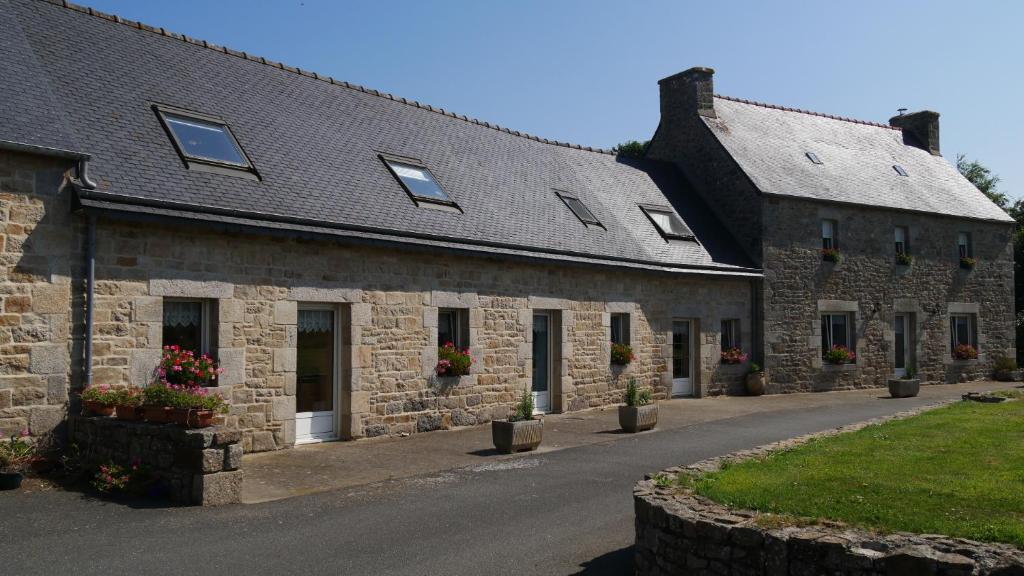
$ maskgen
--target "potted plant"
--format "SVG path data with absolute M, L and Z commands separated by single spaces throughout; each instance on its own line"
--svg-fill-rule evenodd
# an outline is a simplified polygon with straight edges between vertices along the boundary
M 905 252 L 901 252 L 896 255 L 896 263 L 901 266 L 910 266 L 913 262 L 913 256 Z
M 759 396 L 764 393 L 766 386 L 766 375 L 762 367 L 756 363 L 751 363 L 748 374 L 746 375 L 745 382 L 747 393 L 752 396 Z
M 170 403 L 173 409 L 173 421 L 186 428 L 199 428 L 211 426 L 214 414 L 227 412 L 227 405 L 222 397 L 215 393 L 211 393 L 208 388 L 171 385 Z
M 458 377 L 468 375 L 473 361 L 468 348 L 460 350 L 451 342 L 449 342 L 438 348 L 438 362 L 435 368 L 435 372 L 438 377 Z
M 962 344 L 955 347 L 952 353 L 955 360 L 974 360 L 978 358 L 978 352 L 976 348 L 968 344 Z
M 169 385 L 163 382 L 156 382 L 143 389 L 141 407 L 144 419 L 149 422 L 160 423 L 172 421 L 173 417 L 173 407 L 172 407 L 174 392 Z
M 620 427 L 627 432 L 633 433 L 651 429 L 656 426 L 658 417 L 658 405 L 652 402 L 651 392 L 649 389 L 639 390 L 636 384 L 635 378 L 630 378 L 625 393 L 625 405 L 617 407 Z
M 856 360 L 856 354 L 846 346 L 840 345 L 835 345 L 825 353 L 823 358 L 826 362 L 832 365 L 841 365 L 854 363 Z
M 1018 367 L 1016 360 L 1009 357 L 1004 356 L 996 359 L 994 367 L 994 376 L 996 380 L 1007 382 L 1016 380 Z
M 140 388 L 134 387 L 131 387 L 117 391 L 114 399 L 115 415 L 117 419 L 130 421 L 141 420 L 143 416 L 141 405 L 143 398 L 143 392 Z
M 821 250 L 822 258 L 824 261 L 833 263 L 837 264 L 841 263 L 842 259 L 842 255 L 838 248 L 825 248 Z
M 213 384 L 223 371 L 209 355 L 203 354 L 197 357 L 193 351 L 183 349 L 175 344 L 163 348 L 161 361 L 157 369 L 157 375 L 160 380 L 168 384 L 180 385 L 193 387 Z
M 102 385 L 91 385 L 85 388 L 81 394 L 84 411 L 88 414 L 100 416 L 112 416 L 118 392 L 108 385 L 104 384 Z
M 18 435 L 12 435 L 7 442 L 0 442 L 0 490 L 13 490 L 19 488 L 24 478 L 24 471 L 34 458 L 35 446 L 27 438 L 29 431 L 25 430 Z
M 917 396 L 920 389 L 920 380 L 916 378 L 913 368 L 908 366 L 904 375 L 898 378 L 888 378 L 888 387 L 890 394 L 893 398 L 904 398 Z
M 973 269 L 977 263 L 977 259 L 970 257 L 965 256 L 960 258 L 959 262 L 962 269 L 969 270 Z
M 748 355 L 742 352 L 741 348 L 733 347 L 721 352 L 721 362 L 724 364 L 740 364 L 747 361 Z
M 611 345 L 611 362 L 613 365 L 624 366 L 628 365 L 636 358 L 630 345 L 626 344 L 613 343 Z
M 543 432 L 543 420 L 534 417 L 534 403 L 531 391 L 524 391 L 511 416 L 506 421 L 492 420 L 492 438 L 495 448 L 500 451 L 508 453 L 525 450 L 534 450 L 541 444 Z

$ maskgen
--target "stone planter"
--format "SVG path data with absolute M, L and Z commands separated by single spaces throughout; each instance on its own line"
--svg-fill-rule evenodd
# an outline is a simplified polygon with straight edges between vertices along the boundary
M 888 386 L 890 394 L 893 398 L 904 398 L 917 396 L 920 388 L 920 381 L 917 379 L 904 379 L 892 378 L 888 380 Z
M 83 405 L 86 413 L 97 416 L 111 416 L 114 412 L 114 406 L 110 405 L 106 405 L 95 401 L 83 401 Z
M 620 427 L 627 432 L 632 433 L 653 429 L 656 426 L 658 418 L 658 404 L 650 404 L 642 406 L 618 406 L 618 416 Z
M 534 450 L 541 444 L 543 432 L 543 420 L 539 419 L 517 421 L 492 421 L 492 439 L 496 449 L 506 453 L 511 453 L 526 450 Z
M 0 473 L 0 491 L 7 490 L 14 490 L 20 487 L 24 477 L 23 474 L 16 472 L 6 472 L 4 473 Z
M 753 372 L 746 375 L 745 384 L 748 395 L 755 396 L 759 396 L 763 394 L 765 390 L 767 382 L 766 373 L 762 371 L 760 372 Z

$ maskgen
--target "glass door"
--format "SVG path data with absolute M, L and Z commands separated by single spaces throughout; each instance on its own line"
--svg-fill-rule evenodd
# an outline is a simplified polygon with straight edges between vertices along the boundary
M 298 311 L 296 406 L 296 441 L 300 443 L 332 439 L 337 437 L 335 422 L 338 371 L 336 310 L 326 307 L 320 308 L 304 307 Z
M 548 412 L 550 407 L 551 356 L 550 319 L 549 313 L 535 313 L 533 317 L 533 326 L 532 330 L 533 342 L 532 391 L 536 412 Z
M 909 340 L 908 319 L 907 315 L 901 314 L 895 316 L 894 328 L 895 350 L 895 375 L 898 377 L 906 376 L 907 372 L 909 349 Z
M 674 320 L 672 327 L 672 396 L 692 396 L 693 392 L 692 365 L 692 341 L 691 334 L 692 322 L 688 320 Z

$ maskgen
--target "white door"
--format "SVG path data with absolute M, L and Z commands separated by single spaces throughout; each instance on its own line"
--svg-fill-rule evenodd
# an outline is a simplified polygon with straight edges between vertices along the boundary
M 693 396 L 692 359 L 693 340 L 692 335 L 692 322 L 688 320 L 674 320 L 672 327 L 672 396 Z
M 895 351 L 895 375 L 898 377 L 906 376 L 908 363 L 910 345 L 908 316 L 904 314 L 898 314 L 895 316 L 894 329 Z
M 535 412 L 541 413 L 550 411 L 551 353 L 550 315 L 546 313 L 535 313 L 533 317 L 533 326 L 532 330 L 533 342 L 532 391 L 534 402 Z
M 337 312 L 331 307 L 304 307 L 299 308 L 298 319 L 296 380 L 296 443 L 315 442 L 337 438 L 336 419 L 339 374 Z

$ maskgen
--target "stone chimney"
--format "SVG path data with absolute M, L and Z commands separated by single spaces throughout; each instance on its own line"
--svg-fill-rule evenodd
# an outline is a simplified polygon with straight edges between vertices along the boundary
M 663 120 L 681 112 L 689 114 L 695 113 L 701 116 L 712 118 L 717 118 L 714 107 L 713 69 L 704 67 L 695 67 L 665 78 L 659 81 L 661 114 Z
M 939 128 L 939 113 L 932 111 L 922 111 L 894 116 L 889 121 L 890 125 L 902 129 L 905 144 L 917 147 L 937 156 L 941 155 L 940 151 Z

